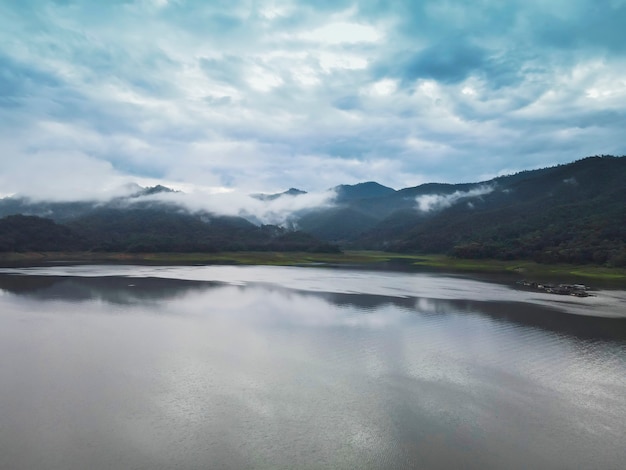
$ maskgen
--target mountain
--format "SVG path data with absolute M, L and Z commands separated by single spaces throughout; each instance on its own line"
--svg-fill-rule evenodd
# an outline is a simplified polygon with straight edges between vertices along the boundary
M 319 238 L 330 242 L 337 243 L 345 242 L 354 239 L 364 232 L 377 224 L 379 219 L 362 211 L 357 208 L 337 206 L 337 207 L 318 209 L 308 211 L 298 216 L 295 223 L 298 228 Z
M 517 173 L 480 182 L 459 184 L 431 183 L 396 190 L 371 181 L 354 185 L 341 185 L 333 188 L 336 195 L 333 205 L 295 211 L 285 223 L 299 232 L 282 227 L 261 225 L 258 221 L 241 217 L 226 217 L 202 211 L 191 213 L 173 202 L 164 202 L 149 196 L 172 191 L 166 187 L 138 188 L 131 197 L 117 198 L 107 202 L 32 202 L 26 199 L 6 198 L 0 200 L 0 217 L 18 214 L 53 219 L 48 221 L 24 218 L 2 220 L 0 226 L 0 250 L 22 250 L 27 248 L 81 246 L 99 250 L 180 251 L 304 249 L 311 250 L 333 250 L 331 243 L 347 248 L 449 254 L 460 257 L 514 259 L 532 259 L 543 262 L 593 263 L 620 266 L 626 265 L 626 157 L 596 156 L 582 159 L 569 164 Z M 297 197 L 305 192 L 292 188 L 284 193 L 256 195 L 257 199 L 269 201 L 284 197 Z
M 307 192 L 300 190 L 296 188 L 291 188 L 281 193 L 269 194 L 254 194 L 250 196 L 260 200 L 266 201 L 270 200 L 275 200 L 285 196 L 297 196 L 307 194 Z
M 51 220 L 34 216 L 12 215 L 0 220 L 0 252 L 50 251 L 72 251 L 86 249 L 87 241 L 77 233 L 67 227 L 57 224 Z
M 242 251 L 246 250 L 263 251 L 337 251 L 336 247 L 317 239 L 312 235 L 271 225 L 256 225 L 242 217 L 222 216 L 203 211 L 192 213 L 173 202 L 165 202 L 144 197 L 157 194 L 176 192 L 162 185 L 148 188 L 137 187 L 130 196 L 114 198 L 105 202 L 33 202 L 23 198 L 5 198 L 0 200 L 0 227 L 0 251 L 77 251 L 182 252 Z
M 123 208 L 128 207 L 132 204 L 135 207 L 159 206 L 163 207 L 165 203 L 149 199 L 141 199 L 145 197 L 159 194 L 180 192 L 161 185 L 150 187 L 144 187 L 134 184 L 126 188 L 132 192 L 129 196 L 115 197 L 107 201 L 72 201 L 68 202 L 34 201 L 24 197 L 7 197 L 0 199 L 0 218 L 12 215 L 29 215 L 51 219 L 58 222 L 69 221 L 85 215 L 102 207 L 112 207 Z
M 352 185 L 340 185 L 335 187 L 334 189 L 337 195 L 336 201 L 340 203 L 362 199 L 380 198 L 395 193 L 394 189 L 382 185 L 376 182 L 371 181 Z
M 92 210 L 99 205 L 94 201 L 56 202 L 32 201 L 27 198 L 17 197 L 7 197 L 0 200 L 0 217 L 5 217 L 13 215 L 27 215 L 48 218 L 57 221 L 69 220 L 82 215 Z
M 302 230 L 322 239 L 335 243 L 345 243 L 356 238 L 365 231 L 372 228 L 386 216 L 395 210 L 395 206 L 390 198 L 397 191 L 375 182 L 366 182 L 353 185 L 340 185 L 332 188 L 336 195 L 332 207 L 315 208 L 302 211 L 294 215 L 291 220 L 292 224 Z
M 374 227 L 349 242 L 353 246 L 401 251 L 447 253 L 462 257 L 514 259 L 532 259 L 545 262 L 564 262 L 626 265 L 626 158 L 604 156 L 587 158 L 565 165 L 500 177 L 482 183 L 411 188 L 397 192 L 414 195 L 414 210 L 399 209 L 382 220 Z
M 476 258 L 531 259 L 544 262 L 563 262 L 626 265 L 626 157 L 596 156 L 582 159 L 569 164 L 517 173 L 480 182 L 457 184 L 429 183 L 396 191 L 373 182 L 336 187 L 337 196 L 334 207 L 315 209 L 299 215 L 294 224 L 321 239 L 338 243 L 345 248 L 451 254 L 455 256 Z
M 141 188 L 130 197 L 137 197 L 148 196 L 157 194 L 170 193 L 175 193 L 180 192 L 172 189 L 162 185 L 157 185 L 152 187 Z
M 0 219 L 0 252 L 53 251 L 142 252 L 204 252 L 227 251 L 291 251 L 334 252 L 338 251 L 336 247 L 320 241 L 311 235 L 270 225 L 257 226 L 237 217 L 217 217 L 205 220 L 183 212 L 176 213 L 155 209 L 108 209 L 104 208 L 76 219 L 66 225 L 35 216 L 13 215 Z

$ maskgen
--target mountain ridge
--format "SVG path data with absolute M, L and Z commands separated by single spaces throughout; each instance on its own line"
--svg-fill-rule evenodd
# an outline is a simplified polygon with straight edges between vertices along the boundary
M 69 203 L 49 202 L 32 203 L 25 199 L 5 198 L 0 200 L 0 216 L 19 214 L 44 216 L 86 235 L 85 226 L 92 226 L 91 239 L 98 238 L 97 234 L 112 233 L 121 220 L 129 227 L 137 220 L 145 221 L 135 227 L 134 240 L 141 239 L 145 250 L 151 246 L 177 246 L 153 242 L 164 238 L 177 225 L 185 225 L 191 230 L 198 222 L 220 228 L 221 237 L 210 236 L 202 230 L 197 231 L 215 242 L 203 245 L 201 235 L 183 247 L 190 250 L 192 245 L 199 249 L 251 247 L 270 247 L 272 239 L 298 230 L 308 233 L 320 245 L 336 245 L 349 249 L 370 249 L 427 253 L 445 253 L 460 257 L 514 259 L 531 259 L 547 262 L 576 262 L 619 265 L 626 264 L 626 158 L 603 155 L 584 158 L 571 163 L 506 175 L 475 183 L 428 183 L 396 190 L 373 181 L 334 187 L 336 196 L 332 204 L 293 210 L 282 227 L 267 226 L 236 216 L 227 217 L 205 211 L 192 212 L 172 201 L 165 202 L 150 196 L 174 191 L 161 185 L 136 191 L 134 196 L 114 199 L 106 203 L 79 201 Z M 251 196 L 270 204 L 285 197 L 298 198 L 307 192 L 292 188 L 282 193 Z M 129 243 L 102 245 L 109 248 L 129 246 Z M 161 220 L 162 226 L 152 224 L 153 220 Z M 243 235 L 246 230 L 257 235 Z

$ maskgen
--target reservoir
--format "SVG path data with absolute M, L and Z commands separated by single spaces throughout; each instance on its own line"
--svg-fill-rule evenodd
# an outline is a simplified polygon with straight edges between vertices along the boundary
M 206 469 L 403 469 L 625 468 L 626 452 L 626 292 L 615 290 L 596 291 L 592 297 L 578 298 L 525 291 L 511 282 L 494 282 L 444 274 L 305 267 L 159 266 L 92 265 L 0 269 L 0 469 Z

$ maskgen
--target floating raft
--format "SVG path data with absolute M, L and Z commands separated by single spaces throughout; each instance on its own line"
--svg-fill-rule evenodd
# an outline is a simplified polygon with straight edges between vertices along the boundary
M 569 295 L 579 297 L 588 297 L 594 295 L 589 292 L 591 288 L 583 284 L 545 284 L 523 280 L 517 282 L 517 284 L 536 290 L 542 291 L 548 293 L 560 295 Z

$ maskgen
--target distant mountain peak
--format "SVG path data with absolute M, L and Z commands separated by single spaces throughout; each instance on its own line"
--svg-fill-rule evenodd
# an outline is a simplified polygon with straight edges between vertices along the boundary
M 337 202 L 343 202 L 358 199 L 364 199 L 381 197 L 389 195 L 397 192 L 393 188 L 387 187 L 374 181 L 369 181 L 351 185 L 339 185 L 334 188 L 337 194 Z
M 274 200 L 280 198 L 284 196 L 298 196 L 302 195 L 307 194 L 307 192 L 293 187 L 281 193 L 269 194 L 260 193 L 256 194 L 252 194 L 251 197 L 264 201 L 269 201 Z
M 307 193 L 308 192 L 295 188 L 291 187 L 293 188 L 290 188 L 286 191 L 281 194 L 288 195 L 302 195 Z
M 140 187 L 140 189 L 130 196 L 133 197 L 140 197 L 147 196 L 164 193 L 176 193 L 181 191 L 175 190 L 165 186 L 159 184 L 154 186 L 148 187 Z

